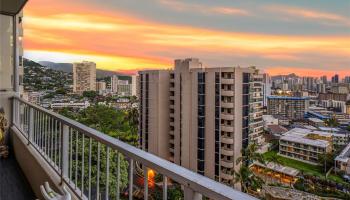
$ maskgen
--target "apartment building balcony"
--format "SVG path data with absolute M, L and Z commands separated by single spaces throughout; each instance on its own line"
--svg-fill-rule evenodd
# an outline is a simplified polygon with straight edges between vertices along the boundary
M 221 102 L 221 107 L 224 108 L 234 108 L 234 103 L 232 102 Z
M 221 137 L 221 142 L 227 144 L 234 144 L 234 139 L 233 138 L 229 138 L 224 136 Z
M 234 96 L 234 91 L 230 90 L 221 90 L 221 96 Z
M 234 120 L 234 115 L 229 113 L 221 113 L 221 119 L 226 120 Z
M 226 168 L 233 168 L 234 166 L 234 162 L 233 161 L 221 160 L 220 164 L 221 162 L 221 166 L 225 167 Z
M 229 180 L 233 180 L 233 178 L 234 178 L 232 174 L 228 174 L 222 171 L 221 172 L 220 176 L 222 179 Z
M 234 151 L 232 149 L 222 148 L 221 149 L 221 154 L 227 156 L 233 156 L 234 155 Z
M 225 132 L 234 132 L 234 127 L 232 126 L 221 125 L 221 130 Z
M 221 84 L 233 85 L 234 83 L 234 79 L 224 78 L 221 79 Z
M 89 178 L 90 169 L 96 169 L 101 176 L 108 177 L 120 176 L 112 173 L 112 162 L 117 162 L 116 165 L 119 169 L 121 161 L 128 163 L 128 189 L 133 195 L 135 174 L 142 174 L 145 180 L 143 185 L 145 195 L 144 199 L 148 199 L 149 187 L 147 177 L 147 170 L 142 169 L 151 169 L 176 182 L 184 186 L 185 199 L 193 199 L 193 194 L 207 197 L 211 199 L 249 199 L 251 197 L 196 173 L 162 159 L 152 154 L 143 151 L 102 133 L 57 114 L 25 101 L 17 97 L 13 98 L 13 124 L 11 127 L 12 140 L 14 145 L 15 155 L 20 165 L 37 197 L 40 197 L 39 185 L 48 180 L 58 192 L 62 185 L 66 185 L 75 199 L 95 199 L 96 192 L 107 199 L 110 198 L 115 188 L 111 188 L 107 189 L 109 183 L 98 185 Z M 163 183 L 163 198 L 167 200 L 167 183 Z M 222 161 L 222 165 L 228 168 L 233 167 L 233 162 Z M 102 163 L 110 163 L 106 165 L 102 168 Z M 137 167 L 141 165 L 148 168 L 142 168 Z M 92 151 L 92 148 L 97 148 L 97 151 Z M 174 149 L 170 148 L 170 152 L 174 152 Z M 82 182 L 79 180 L 87 180 Z

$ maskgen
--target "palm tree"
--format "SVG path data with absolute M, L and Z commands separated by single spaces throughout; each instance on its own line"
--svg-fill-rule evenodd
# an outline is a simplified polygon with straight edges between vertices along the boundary
M 270 164 L 270 162 L 274 163 L 278 165 L 283 165 L 283 163 L 277 154 L 272 154 L 271 156 L 266 159 L 266 162 L 267 160 Z
M 242 164 L 238 172 L 234 171 L 234 183 L 240 183 L 242 188 L 243 193 L 248 191 L 247 184 L 249 182 L 249 178 L 252 174 L 252 173 L 249 168 L 243 165 Z
M 234 174 L 234 183 L 240 183 L 243 192 L 248 192 L 248 186 L 254 189 L 261 188 L 263 184 L 264 181 L 253 173 L 249 167 L 242 165 L 241 166 L 238 172 L 235 171 Z
M 236 159 L 236 164 L 238 164 L 242 162 L 245 163 L 249 163 L 247 164 L 254 162 L 252 161 L 257 161 L 261 163 L 265 164 L 265 161 L 262 155 L 262 154 L 257 152 L 258 148 L 258 145 L 254 143 L 250 144 L 249 144 L 247 148 L 242 150 L 241 152 L 242 156 Z
M 325 122 L 327 126 L 333 128 L 339 126 L 339 124 L 338 120 L 334 117 L 331 118 L 326 120 Z

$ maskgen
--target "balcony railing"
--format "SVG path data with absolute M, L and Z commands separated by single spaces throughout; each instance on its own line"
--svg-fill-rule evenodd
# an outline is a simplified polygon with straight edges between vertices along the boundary
M 14 127 L 18 129 L 27 141 L 29 146 L 33 147 L 47 163 L 50 167 L 61 179 L 61 183 L 67 185 L 79 199 L 120 199 L 122 183 L 126 189 L 129 199 L 133 199 L 135 181 L 135 177 L 141 177 L 143 188 L 142 188 L 144 199 L 148 199 L 149 195 L 155 190 L 150 187 L 151 182 L 148 177 L 149 168 L 162 175 L 162 180 L 159 188 L 161 189 L 160 196 L 164 199 L 168 199 L 168 186 L 171 181 L 181 185 L 184 195 L 184 200 L 201 199 L 204 197 L 217 200 L 226 200 L 230 199 L 241 200 L 249 200 L 254 198 L 215 181 L 141 150 L 79 123 L 16 97 L 13 98 L 13 121 Z M 123 177 L 121 170 L 127 171 L 129 175 Z

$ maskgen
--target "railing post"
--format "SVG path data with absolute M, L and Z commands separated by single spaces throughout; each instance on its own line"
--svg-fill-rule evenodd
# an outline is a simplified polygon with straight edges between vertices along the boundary
M 15 98 L 17 97 L 13 97 L 12 108 L 13 112 L 12 113 L 12 122 L 17 128 L 19 124 L 19 103 L 18 99 Z
M 202 200 L 202 195 L 194 191 L 190 188 L 186 186 L 184 186 L 184 200 Z
M 29 108 L 29 121 L 28 126 L 29 124 L 28 135 L 28 146 L 30 143 L 32 139 L 33 141 L 34 129 L 34 108 L 30 107 Z
M 61 166 L 61 183 L 62 185 L 64 181 L 64 177 L 68 177 L 69 167 L 69 127 L 66 125 L 62 123 L 61 124 L 62 128 L 61 129 Z
M 167 200 L 168 199 L 167 196 L 167 183 L 168 185 L 167 181 L 167 178 L 164 174 L 163 176 L 163 200 Z
M 133 198 L 133 175 L 134 165 L 134 161 L 135 160 L 131 159 L 129 161 L 129 200 L 132 200 Z
M 144 178 L 144 200 L 148 200 L 148 168 L 145 166 L 143 166 L 144 170 L 143 168 Z

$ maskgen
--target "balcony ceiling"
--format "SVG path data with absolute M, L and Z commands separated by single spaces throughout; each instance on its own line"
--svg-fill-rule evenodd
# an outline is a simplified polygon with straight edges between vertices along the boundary
M 17 14 L 21 11 L 25 4 L 26 4 L 27 0 L 0 0 L 0 14 L 4 15 L 8 15 L 13 16 Z

